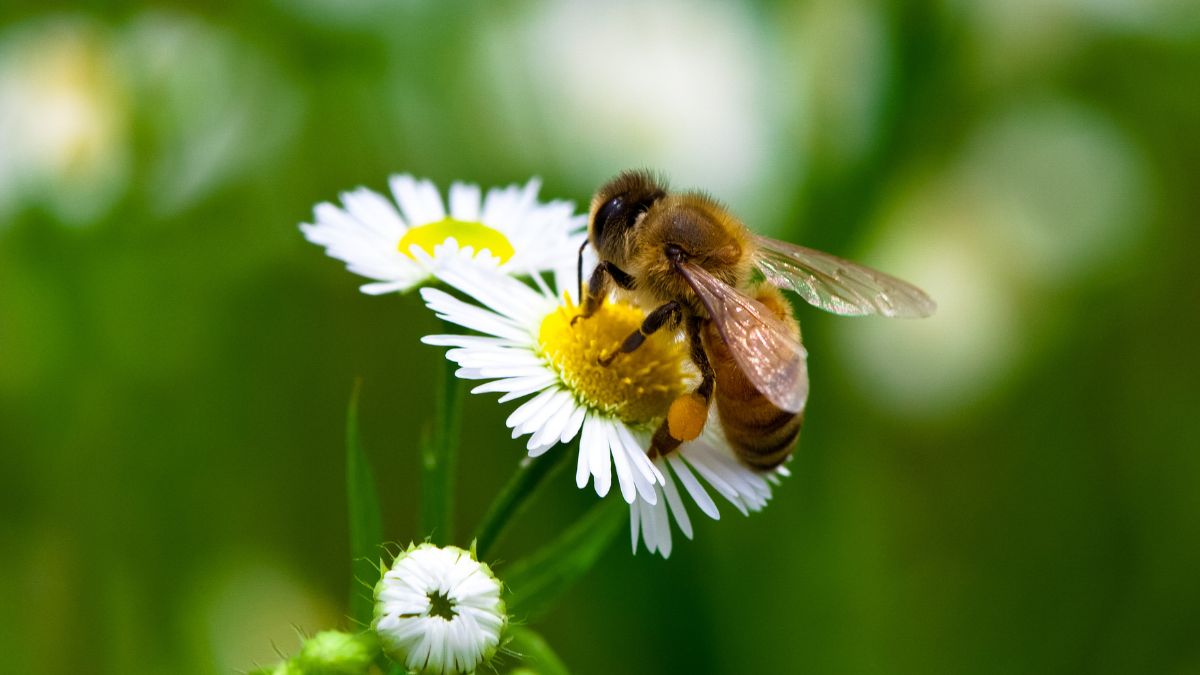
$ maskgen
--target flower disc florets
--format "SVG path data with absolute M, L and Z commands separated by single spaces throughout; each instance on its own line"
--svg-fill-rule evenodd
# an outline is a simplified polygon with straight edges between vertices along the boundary
M 568 299 L 565 303 L 547 315 L 541 324 L 537 338 L 540 351 L 561 380 L 583 405 L 619 419 L 630 426 L 646 427 L 661 419 L 672 401 L 685 391 L 686 374 L 683 369 L 686 358 L 683 346 L 666 331 L 653 334 L 634 352 L 618 355 L 607 365 L 600 365 L 600 359 L 612 355 L 628 335 L 638 329 L 645 315 L 641 310 L 625 303 L 612 300 L 603 304 L 591 318 L 575 320 L 579 309 Z

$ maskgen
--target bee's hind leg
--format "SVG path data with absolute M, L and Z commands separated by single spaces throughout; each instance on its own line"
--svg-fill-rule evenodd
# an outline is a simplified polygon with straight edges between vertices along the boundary
M 656 308 L 647 315 L 638 329 L 632 333 L 624 340 L 619 348 L 612 353 L 597 360 L 601 366 L 608 366 L 618 354 L 629 353 L 635 350 L 643 344 L 646 338 L 666 325 L 673 324 L 679 320 L 682 309 L 679 303 L 675 301 L 670 301 Z
M 689 317 L 687 329 L 692 359 L 702 375 L 702 381 L 695 391 L 679 397 L 672 402 L 667 415 L 654 434 L 649 452 L 651 457 L 668 454 L 676 449 L 684 442 L 694 440 L 702 432 L 707 420 L 715 382 L 715 374 L 709 361 L 701 339 L 702 318 Z

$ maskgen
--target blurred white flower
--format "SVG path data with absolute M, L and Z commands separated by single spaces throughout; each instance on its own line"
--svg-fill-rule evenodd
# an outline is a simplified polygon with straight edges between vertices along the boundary
M 887 211 L 863 259 L 919 282 L 940 303 L 937 315 L 919 322 L 835 324 L 836 343 L 847 370 L 862 380 L 873 400 L 902 414 L 937 415 L 961 411 L 999 390 L 1021 370 L 1035 349 L 1044 347 L 1063 308 L 1063 290 L 1104 271 L 1143 236 L 1147 221 L 1149 177 L 1135 145 L 1099 112 L 1061 100 L 1045 99 L 1018 103 L 984 120 L 951 163 L 937 175 L 906 187 Z
M 390 183 L 396 203 L 364 187 L 341 195 L 342 208 L 329 203 L 318 204 L 314 210 L 316 223 L 299 226 L 308 240 L 326 248 L 329 255 L 346 262 L 349 271 L 377 281 L 363 285 L 360 290 L 369 294 L 407 291 L 430 280 L 432 267 L 450 262 L 491 267 L 516 275 L 547 269 L 574 258 L 586 235 L 582 230 L 585 216 L 575 216 L 573 204 L 564 201 L 540 202 L 537 197 L 540 181 L 535 178 L 522 187 L 491 188 L 481 202 L 480 186 L 454 182 L 449 193 L 449 215 L 436 187 L 430 180 L 418 180 L 407 174 L 392 176 Z
M 155 9 L 139 13 L 120 33 L 119 57 L 137 105 L 136 114 L 148 156 L 143 197 L 151 208 L 163 215 L 190 206 L 222 185 L 228 185 L 281 158 L 279 152 L 297 128 L 305 104 L 298 87 L 281 67 L 255 45 L 219 25 L 181 11 Z
M 472 673 L 495 654 L 508 620 L 505 604 L 501 598 L 502 585 L 487 565 L 476 561 L 471 552 L 453 546 L 438 547 L 428 543 L 410 547 L 399 555 L 378 583 L 375 590 L 376 608 L 372 627 L 379 637 L 385 653 L 412 671 L 431 673 Z
M 700 186 L 736 203 L 758 204 L 756 197 L 771 185 L 795 184 L 793 170 L 806 154 L 793 138 L 781 143 L 781 123 L 798 115 L 794 96 L 778 96 L 777 63 L 751 10 L 739 3 L 668 1 L 648 3 L 624 0 L 599 4 L 577 1 L 535 4 L 525 13 L 489 25 L 484 45 L 491 57 L 485 59 L 503 121 L 532 146 L 591 179 L 633 166 L 648 166 L 667 171 L 678 183 Z
M 120 29 L 70 15 L 52 16 L 16 25 L 0 34 L 0 212 L 28 204 L 40 205 L 64 222 L 83 225 L 101 218 L 134 187 L 149 208 L 161 214 L 176 211 L 274 157 L 295 127 L 302 104 L 296 87 L 260 51 L 221 28 L 182 12 L 151 10 L 137 14 Z M 146 161 L 134 168 L 131 133 L 135 126 Z
M 957 184 L 955 190 L 971 201 L 972 222 L 981 233 L 1010 252 L 1008 271 L 1024 281 L 1055 286 L 1075 280 L 1119 256 L 1139 239 L 1138 225 L 1146 223 L 1149 178 L 1137 147 L 1117 126 L 1098 111 L 1070 102 L 1051 98 L 1017 103 L 986 120 L 968 141 L 950 179 Z
M 811 147 L 811 154 L 822 154 L 822 160 L 839 168 L 852 166 L 870 151 L 878 133 L 891 59 L 888 32 L 883 11 L 878 3 L 861 0 L 817 0 L 810 2 L 780 5 L 778 24 L 782 34 L 780 49 L 788 65 L 780 71 L 780 90 L 806 100 L 809 114 L 791 114 L 787 121 L 803 139 L 803 147 Z
M 937 415 L 961 409 L 994 389 L 1009 375 L 1029 340 L 1026 333 L 1034 327 L 1019 320 L 1013 278 L 1004 270 L 1004 261 L 978 232 L 960 226 L 974 216 L 969 207 L 946 197 L 912 205 L 892 218 L 878 248 L 865 254 L 863 258 L 904 278 L 919 279 L 922 288 L 938 299 L 938 313 L 921 321 L 886 322 L 878 321 L 837 322 L 833 327 L 842 365 L 861 381 L 875 403 L 907 415 Z
M 84 224 L 101 217 L 123 192 L 130 172 L 127 145 L 128 108 L 126 98 L 105 30 L 82 19 L 60 16 L 16 26 L 0 35 L 0 212 L 26 203 L 41 204 L 65 223 Z

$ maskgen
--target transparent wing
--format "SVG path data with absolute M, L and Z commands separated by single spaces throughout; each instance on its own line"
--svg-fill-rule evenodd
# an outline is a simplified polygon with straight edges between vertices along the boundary
M 753 385 L 773 404 L 783 410 L 798 413 L 804 409 L 809 390 L 805 349 L 788 325 L 765 306 L 721 281 L 700 266 L 684 262 L 678 268 L 704 305 L 739 367 Z
M 915 318 L 931 316 L 936 309 L 936 303 L 920 289 L 904 281 L 865 266 L 819 251 L 762 236 L 755 236 L 758 252 L 755 262 L 770 284 L 794 291 L 811 305 L 841 315 L 864 315 L 877 314 L 887 317 Z

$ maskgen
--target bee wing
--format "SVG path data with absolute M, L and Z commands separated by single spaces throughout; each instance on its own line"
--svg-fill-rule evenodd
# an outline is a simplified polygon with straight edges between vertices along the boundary
M 683 262 L 678 264 L 678 269 L 703 303 L 739 367 L 749 380 L 772 404 L 785 411 L 797 413 L 804 409 L 809 390 L 805 349 L 790 327 L 767 307 L 726 284 L 698 265 Z
M 796 292 L 811 305 L 841 315 L 862 315 L 879 314 L 886 317 L 913 318 L 931 316 L 936 309 L 936 303 L 920 289 L 900 279 L 827 253 L 766 237 L 756 235 L 757 253 L 755 262 L 770 284 Z

